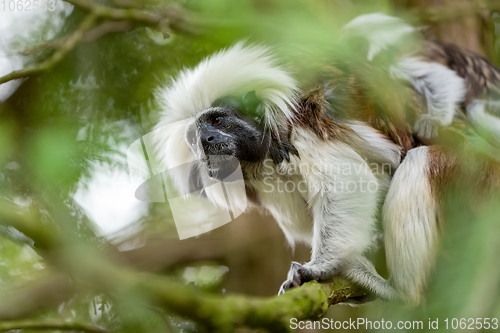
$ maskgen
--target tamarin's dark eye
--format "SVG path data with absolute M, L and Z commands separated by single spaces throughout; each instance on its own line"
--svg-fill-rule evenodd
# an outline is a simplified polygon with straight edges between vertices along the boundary
M 222 124 L 224 118 L 221 116 L 217 116 L 219 117 L 215 117 L 213 120 L 213 125 L 216 126 L 220 126 L 218 125 Z

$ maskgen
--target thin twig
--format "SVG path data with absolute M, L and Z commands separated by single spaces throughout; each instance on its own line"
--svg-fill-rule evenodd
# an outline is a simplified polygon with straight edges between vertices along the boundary
M 56 51 L 46 60 L 42 62 L 28 66 L 20 70 L 12 72 L 0 78 L 0 84 L 13 80 L 26 77 L 49 70 L 58 63 L 71 51 L 80 43 L 85 42 L 92 41 L 108 33 L 112 32 L 125 31 L 131 29 L 134 25 L 153 26 L 166 34 L 170 30 L 180 31 L 184 33 L 193 34 L 198 33 L 194 23 L 185 16 L 177 6 L 170 6 L 158 9 L 154 12 L 150 12 L 135 8 L 116 8 L 100 4 L 90 0 L 65 0 L 69 3 L 88 11 L 90 11 L 86 18 L 82 21 L 78 29 L 71 34 L 56 40 L 46 42 L 22 52 L 25 54 L 46 49 L 55 49 Z M 97 20 L 105 20 L 102 24 L 95 27 Z
M 104 5 L 97 3 L 92 0 L 64 0 L 67 2 L 81 8 L 95 13 L 102 19 L 121 21 L 132 21 L 138 24 L 157 27 L 161 30 L 172 29 L 183 33 L 194 34 L 198 33 L 193 20 L 189 18 L 186 12 L 181 10 L 178 6 L 172 5 L 160 8 L 155 8 L 155 12 L 147 11 L 135 8 L 117 8 Z
M 112 33 L 126 31 L 132 28 L 134 24 L 129 21 L 108 21 L 103 23 L 95 28 L 89 31 L 83 36 L 82 41 L 86 43 L 94 41 L 107 34 Z
M 89 11 L 94 13 L 101 18 L 107 18 L 113 20 L 130 20 L 138 22 L 143 23 L 154 25 L 159 23 L 163 18 L 160 13 L 154 13 L 132 8 L 122 9 L 124 8 L 115 8 L 99 4 L 93 1 L 85 0 L 64 0 L 73 5 Z
M 96 14 L 92 12 L 86 16 L 80 24 L 77 30 L 71 34 L 60 48 L 46 60 L 40 63 L 28 66 L 20 70 L 12 72 L 0 78 L 0 84 L 16 79 L 26 77 L 49 70 L 58 63 L 72 50 L 77 46 L 82 39 L 85 32 L 92 28 L 98 18 Z
M 92 42 L 107 34 L 112 33 L 126 31 L 133 27 L 133 23 L 129 21 L 107 21 L 94 28 L 86 32 L 83 36 L 81 40 L 82 43 Z M 37 52 L 50 49 L 57 49 L 64 45 L 67 41 L 70 36 L 65 36 L 58 39 L 48 41 L 24 50 L 23 49 L 22 54 L 26 55 Z

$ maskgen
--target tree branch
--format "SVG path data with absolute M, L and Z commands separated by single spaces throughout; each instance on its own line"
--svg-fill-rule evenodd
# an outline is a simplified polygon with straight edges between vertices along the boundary
M 363 296 L 364 292 L 343 280 L 338 279 L 330 283 L 319 283 L 315 281 L 308 282 L 298 288 L 291 289 L 283 295 L 267 298 L 253 297 L 242 295 L 231 295 L 225 296 L 204 294 L 191 288 L 179 286 L 172 282 L 168 283 L 163 279 L 152 280 L 139 282 L 139 290 L 151 296 L 155 303 L 176 313 L 201 323 L 209 328 L 219 331 L 233 332 L 236 327 L 245 326 L 255 328 L 266 328 L 273 332 L 280 331 L 288 331 L 291 317 L 299 320 L 316 319 L 324 316 L 330 306 L 347 300 L 352 297 Z
M 91 42 L 109 33 L 119 32 L 126 31 L 132 28 L 134 24 L 129 21 L 107 21 L 90 30 L 85 33 L 80 41 L 83 43 Z M 25 55 L 37 52 L 50 49 L 57 49 L 62 47 L 66 43 L 70 36 L 66 36 L 61 38 L 45 42 L 26 49 L 21 53 Z
M 151 13 L 140 10 L 133 8 L 129 8 L 125 9 L 121 8 L 115 8 L 99 4 L 89 0 L 64 0 L 73 5 L 94 13 L 102 18 L 107 18 L 113 20 L 131 20 L 142 23 L 149 24 L 153 25 L 158 24 L 163 17 L 160 13 Z
M 99 262 L 94 260 L 92 269 L 85 269 L 85 280 L 90 284 L 94 285 L 97 289 L 110 295 L 126 295 L 130 293 L 143 295 L 155 305 L 174 313 L 186 317 L 204 325 L 210 330 L 215 330 L 219 332 L 233 332 L 235 328 L 243 326 L 258 328 L 266 328 L 272 331 L 288 331 L 291 317 L 299 320 L 316 319 L 326 314 L 329 306 L 345 301 L 350 298 L 366 296 L 366 292 L 342 279 L 338 278 L 329 283 L 320 283 L 313 281 L 306 283 L 300 287 L 291 289 L 283 295 L 265 298 L 242 295 L 220 295 L 203 292 L 197 289 L 158 275 L 142 274 L 103 261 Z
M 84 33 L 93 27 L 98 17 L 93 13 L 89 13 L 83 20 L 76 31 L 66 39 L 64 43 L 59 47 L 57 51 L 46 60 L 40 63 L 28 66 L 20 70 L 12 72 L 0 78 L 0 84 L 16 79 L 26 77 L 49 70 L 60 61 L 72 50 L 77 46 L 84 36 Z
M 169 30 L 179 31 L 185 33 L 193 34 L 198 32 L 193 22 L 184 15 L 179 8 L 172 6 L 161 8 L 157 8 L 155 12 L 150 12 L 135 8 L 116 8 L 99 4 L 93 1 L 87 0 L 65 0 L 69 3 L 88 11 L 89 13 L 80 24 L 76 31 L 69 35 L 56 40 L 46 42 L 22 52 L 25 54 L 46 49 L 57 49 L 47 60 L 10 73 L 0 78 L 0 84 L 13 80 L 26 77 L 50 70 L 80 43 L 94 40 L 110 32 L 130 30 L 134 25 L 154 26 L 167 35 Z M 105 20 L 100 26 L 95 27 L 97 20 Z
M 186 11 L 182 11 L 178 6 L 171 5 L 165 7 L 155 8 L 155 11 L 147 11 L 136 8 L 117 8 L 99 4 L 92 0 L 64 0 L 67 2 L 81 8 L 94 13 L 101 19 L 117 21 L 131 21 L 143 25 L 156 27 L 161 31 L 167 33 L 171 29 L 182 33 L 195 34 L 199 32 L 194 21 Z

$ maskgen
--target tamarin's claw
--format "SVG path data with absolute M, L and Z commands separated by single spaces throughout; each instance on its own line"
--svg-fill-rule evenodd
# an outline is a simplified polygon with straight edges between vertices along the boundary
M 287 275 L 287 279 L 281 286 L 278 295 L 284 294 L 288 290 L 294 287 L 298 287 L 304 283 L 313 280 L 320 280 L 322 274 L 317 274 L 311 269 L 297 262 L 292 262 L 291 266 Z

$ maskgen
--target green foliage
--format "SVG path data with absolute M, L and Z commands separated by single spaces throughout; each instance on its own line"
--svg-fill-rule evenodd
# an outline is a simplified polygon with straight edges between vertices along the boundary
M 10 288 L 18 287 L 25 283 L 33 280 L 43 275 L 44 264 L 40 257 L 35 253 L 30 245 L 12 241 L 3 235 L 5 234 L 12 238 L 19 237 L 18 232 L 15 230 L 2 229 L 0 239 L 0 292 L 3 293 L 8 292 Z
M 208 0 L 204 1 L 187 1 L 180 4 L 195 13 L 206 26 L 196 35 L 185 35 L 174 32 L 168 37 L 150 27 L 139 27 L 123 32 L 108 34 L 94 41 L 81 44 L 52 70 L 26 80 L 10 98 L 0 105 L 0 196 L 16 203 L 29 203 L 44 223 L 53 220 L 66 241 L 83 250 L 70 253 L 75 257 L 53 258 L 49 265 L 33 251 L 29 239 L 15 231 L 5 228 L 0 239 L 0 299 L 25 282 L 36 281 L 50 269 L 64 261 L 79 262 L 93 261 L 92 252 L 84 246 L 105 248 L 106 241 L 89 230 L 91 223 L 72 197 L 77 188 L 92 178 L 96 165 L 104 165 L 113 170 L 127 170 L 124 148 L 151 130 L 156 121 L 158 108 L 154 100 L 154 94 L 158 87 L 169 83 L 182 67 L 193 66 L 206 56 L 245 38 L 247 42 L 270 45 L 286 62 L 285 66 L 307 77 L 309 68 L 334 56 L 355 62 L 362 53 L 340 38 L 340 29 L 348 20 L 361 13 L 379 11 L 394 13 L 393 1 L 364 1 L 246 0 L 242 1 Z M 340 310 L 330 315 L 341 321 L 353 316 L 399 320 L 424 320 L 428 318 L 479 317 L 500 317 L 499 268 L 498 262 L 500 230 L 498 200 L 471 206 L 465 202 L 477 202 L 466 187 L 451 189 L 446 201 L 450 223 L 444 226 L 446 236 L 443 241 L 443 248 L 430 289 L 427 304 L 416 310 L 379 302 L 358 309 Z M 200 329 L 184 318 L 162 313 L 148 305 L 150 299 L 140 293 L 126 291 L 121 303 L 97 289 L 88 289 L 60 304 L 59 309 L 42 310 L 39 318 L 61 318 L 81 321 L 103 326 L 118 332 L 190 332 Z M 202 290 L 221 292 L 226 271 L 225 266 L 202 263 L 197 266 L 180 267 L 168 273 Z M 140 218 L 131 243 L 151 234 L 177 237 L 167 204 L 156 203 L 148 206 L 148 214 Z M 52 25 L 48 22 L 31 36 L 16 43 L 16 48 L 30 46 L 51 32 Z M 76 7 L 67 18 L 59 36 L 74 30 L 85 13 Z M 469 138 L 474 151 L 497 158 L 499 152 L 480 139 Z M 380 82 L 373 90 L 383 103 L 388 85 Z M 144 1 L 144 8 L 165 4 L 158 1 Z M 50 52 L 45 51 L 28 61 L 40 60 Z M 243 262 L 245 266 L 260 269 L 256 262 Z M 241 280 L 241 284 L 252 285 L 255 281 Z M 64 233 L 79 235 L 73 238 Z

